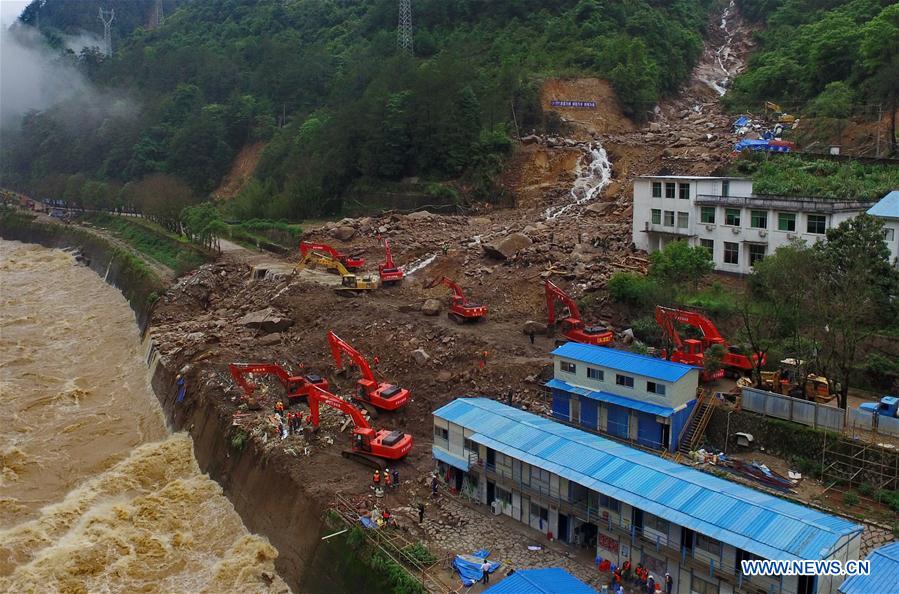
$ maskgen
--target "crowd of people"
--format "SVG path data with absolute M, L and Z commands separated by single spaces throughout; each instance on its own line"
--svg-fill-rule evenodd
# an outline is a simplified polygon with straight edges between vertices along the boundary
M 638 563 L 636 567 L 632 567 L 631 562 L 627 560 L 620 566 L 612 568 L 612 578 L 611 591 L 617 594 L 624 594 L 624 583 L 630 583 L 638 587 L 638 591 L 648 594 L 655 594 L 658 592 L 664 592 L 664 594 L 672 594 L 673 588 L 673 577 L 666 571 L 663 581 L 657 582 L 656 579 L 642 563 Z

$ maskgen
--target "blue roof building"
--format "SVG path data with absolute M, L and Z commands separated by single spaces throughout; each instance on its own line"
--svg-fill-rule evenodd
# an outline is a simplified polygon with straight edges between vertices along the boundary
M 835 593 L 839 578 L 786 576 L 750 577 L 742 575 L 739 561 L 749 559 L 858 559 L 862 526 L 672 462 L 658 456 L 485 398 L 459 398 L 434 412 L 435 438 L 432 451 L 463 493 L 542 532 L 574 545 L 595 547 L 595 555 L 619 564 L 628 558 L 634 566 L 641 561 L 659 581 L 669 571 L 678 593 L 766 592 L 814 594 Z
M 899 266 L 899 190 L 893 190 L 887 194 L 873 206 L 867 210 L 867 214 L 883 219 L 884 224 L 884 238 L 890 250 L 891 260 L 896 266 Z
M 546 384 L 552 394 L 552 413 L 555 418 L 578 425 L 584 428 L 655 449 L 676 450 L 680 436 L 694 407 L 699 379 L 699 368 L 615 349 L 572 342 L 568 342 L 553 351 L 554 365 L 554 378 Z
M 527 569 L 519 570 L 495 585 L 484 590 L 483 594 L 599 594 L 594 589 L 561 568 L 542 568 L 540 569 Z
M 866 576 L 852 576 L 846 579 L 840 587 L 839 592 L 843 594 L 865 594 L 899 592 L 899 542 L 893 542 L 872 551 L 867 558 L 870 563 L 870 573 Z

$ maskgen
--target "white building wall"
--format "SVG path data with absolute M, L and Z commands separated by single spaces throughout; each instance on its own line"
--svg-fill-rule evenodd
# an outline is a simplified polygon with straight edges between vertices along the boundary
M 696 390 L 698 386 L 699 370 L 692 370 L 676 382 L 666 382 L 627 371 L 612 369 L 554 355 L 554 377 L 573 385 L 595 391 L 601 391 L 640 401 L 676 409 L 696 397 Z M 634 378 L 634 387 L 630 388 L 616 384 L 616 376 L 619 374 Z M 664 396 L 647 391 L 647 381 L 666 386 Z M 587 367 L 603 370 L 604 376 L 602 381 L 588 377 Z M 575 365 L 575 373 L 561 370 L 561 364 L 563 360 Z M 605 419 L 601 419 L 600 426 L 605 429 Z
M 899 267 L 899 219 L 889 218 L 882 218 L 885 229 L 885 240 L 890 251 L 890 260 L 894 267 Z
M 764 249 L 764 254 L 768 255 L 793 240 L 800 239 L 812 244 L 825 238 L 824 233 L 810 232 L 816 230 L 809 217 L 824 217 L 824 231 L 864 212 L 867 206 L 859 206 L 850 211 L 827 213 L 803 212 L 801 204 L 796 201 L 789 209 L 785 207 L 772 208 L 763 203 L 765 197 L 754 197 L 759 202 L 753 204 L 751 180 L 736 178 L 714 178 L 666 177 L 640 177 L 634 182 L 633 241 L 637 248 L 650 252 L 657 251 L 672 241 L 685 240 L 695 247 L 711 242 L 712 256 L 716 270 L 746 275 L 751 272 L 751 249 Z M 728 183 L 727 196 L 748 198 L 748 205 L 702 205 L 696 203 L 697 196 L 723 196 L 723 183 Z M 793 217 L 794 230 L 780 229 L 779 218 L 782 213 L 787 217 Z M 753 224 L 753 212 L 764 213 L 765 229 Z M 653 184 L 662 184 L 662 197 L 653 196 Z M 688 198 L 681 198 L 681 185 L 688 186 Z M 714 214 L 713 221 L 703 221 L 704 207 L 708 214 Z M 675 184 L 675 198 L 669 198 L 669 184 Z M 894 247 L 899 256 L 899 243 Z M 899 228 L 895 233 L 899 242 Z

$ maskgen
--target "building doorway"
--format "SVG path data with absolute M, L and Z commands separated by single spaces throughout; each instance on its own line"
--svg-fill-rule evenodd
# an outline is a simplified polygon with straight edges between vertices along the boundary
M 557 536 L 559 540 L 567 543 L 569 540 L 569 519 L 567 515 L 559 513 L 558 516 L 558 532 Z

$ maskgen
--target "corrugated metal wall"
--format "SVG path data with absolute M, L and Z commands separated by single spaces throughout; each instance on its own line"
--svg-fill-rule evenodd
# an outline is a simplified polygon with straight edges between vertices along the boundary
M 629 420 L 630 412 L 628 409 L 607 403 L 606 408 L 608 412 L 608 423 L 607 432 L 612 435 L 626 439 L 629 437 Z
M 790 397 L 752 388 L 743 388 L 742 393 L 742 409 L 773 417 L 788 420 L 809 426 L 840 431 L 844 428 L 846 414 L 844 410 L 837 407 Z

